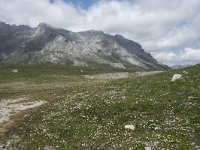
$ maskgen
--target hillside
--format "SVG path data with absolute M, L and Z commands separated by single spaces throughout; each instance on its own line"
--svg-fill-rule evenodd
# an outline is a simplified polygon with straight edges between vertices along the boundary
M 45 64 L 49 63 L 58 64 L 65 64 L 73 66 L 89 66 L 108 65 L 117 68 L 131 68 L 138 67 L 144 69 L 163 69 L 168 67 L 157 62 L 149 53 L 145 52 L 141 45 L 133 41 L 127 39 L 120 35 L 113 35 L 106 34 L 101 31 L 97 31 L 93 30 L 81 32 L 72 32 L 64 29 L 60 29 L 54 28 L 48 25 L 43 23 L 39 24 L 36 28 L 32 28 L 28 26 L 22 25 L 18 26 L 14 25 L 10 25 L 0 21 L 0 63 L 19 64 L 36 64 L 40 63 Z
M 1 124 L 1 131 L 0 146 L 9 149 L 28 149 L 32 150 L 39 149 L 63 150 L 86 149 L 107 149 L 144 150 L 176 149 L 195 150 L 200 148 L 200 77 L 200 65 L 173 71 L 165 72 L 159 74 L 146 76 L 137 76 L 114 81 L 96 80 L 95 78 L 87 79 L 82 76 L 82 72 L 78 69 L 72 73 L 72 69 L 68 69 L 63 73 L 63 68 L 55 67 L 55 71 L 50 71 L 44 75 L 43 69 L 28 69 L 28 67 L 22 67 L 18 73 L 11 73 L 9 67 L 5 67 L 0 70 L 4 78 L 1 78 L 0 91 L 1 102 L 9 101 L 13 100 L 20 104 L 20 102 L 15 100 L 21 98 L 21 102 L 32 101 L 45 101 L 46 103 L 40 107 L 36 108 L 16 114 L 10 118 L 13 123 L 9 124 Z M 174 82 L 170 81 L 174 73 L 180 73 L 184 77 Z M 95 70 L 100 74 L 101 70 Z M 38 76 L 30 76 L 35 73 Z M 87 72 L 93 74 L 96 72 Z

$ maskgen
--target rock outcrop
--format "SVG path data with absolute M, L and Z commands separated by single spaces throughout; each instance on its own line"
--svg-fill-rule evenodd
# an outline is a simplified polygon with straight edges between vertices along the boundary
M 123 68 L 135 66 L 145 69 L 162 69 L 168 66 L 163 65 L 158 62 L 148 53 L 144 51 L 141 45 L 133 41 L 127 39 L 120 35 L 116 35 L 112 36 L 101 31 L 96 31 L 92 30 L 81 32 L 72 32 L 64 29 L 60 29 L 54 28 L 48 25 L 43 23 L 39 24 L 36 28 L 32 28 L 28 26 L 22 25 L 19 26 L 6 24 L 7 23 L 0 22 L 0 62 L 7 63 L 27 64 L 38 63 L 46 63 L 65 64 L 77 66 L 92 66 L 106 64 L 115 67 Z

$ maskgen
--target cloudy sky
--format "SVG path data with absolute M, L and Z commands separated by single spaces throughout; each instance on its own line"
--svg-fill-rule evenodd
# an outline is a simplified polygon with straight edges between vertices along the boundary
M 79 31 L 92 29 L 105 31 L 105 33 L 114 34 L 120 34 L 135 41 L 140 43 L 146 51 L 150 52 L 153 56 L 161 62 L 169 65 L 182 64 L 184 65 L 200 63 L 200 0 L 0 0 L 0 20 L 12 24 L 26 24 L 33 27 L 37 26 L 39 22 L 44 22 L 53 26 L 63 28 L 74 31 Z

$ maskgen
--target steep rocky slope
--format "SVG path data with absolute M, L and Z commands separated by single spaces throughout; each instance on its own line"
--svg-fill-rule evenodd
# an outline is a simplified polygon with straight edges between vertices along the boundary
M 0 61 L 4 63 L 19 63 L 17 64 L 44 63 L 67 64 L 77 66 L 91 66 L 105 64 L 115 67 L 122 68 L 130 67 L 135 66 L 146 69 L 162 69 L 168 67 L 161 64 L 154 59 L 150 54 L 145 52 L 140 44 L 133 41 L 127 39 L 120 35 L 113 35 L 106 34 L 101 31 L 96 31 L 92 30 L 81 32 L 73 32 L 62 29 L 54 28 L 48 25 L 43 23 L 39 24 L 36 28 L 32 28 L 28 26 L 22 25 L 18 26 L 14 25 L 10 25 L 0 21 Z

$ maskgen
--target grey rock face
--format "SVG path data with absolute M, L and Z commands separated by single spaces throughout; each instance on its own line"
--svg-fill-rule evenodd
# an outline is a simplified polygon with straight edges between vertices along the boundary
M 41 23 L 35 28 L 31 28 L 28 26 L 20 25 L 20 26 L 5 24 L 7 23 L 0 22 L 0 62 L 9 63 L 47 63 L 66 64 L 70 64 L 76 66 L 91 66 L 101 64 L 107 64 L 111 66 L 116 67 L 116 63 L 117 64 L 124 68 L 134 66 L 140 67 L 146 69 L 161 69 L 167 67 L 157 62 L 149 53 L 147 53 L 143 50 L 141 45 L 133 41 L 127 39 L 120 35 L 113 36 L 108 34 L 106 34 L 101 31 L 96 31 L 92 30 L 83 32 L 73 32 L 62 29 L 54 28 L 46 24 Z

